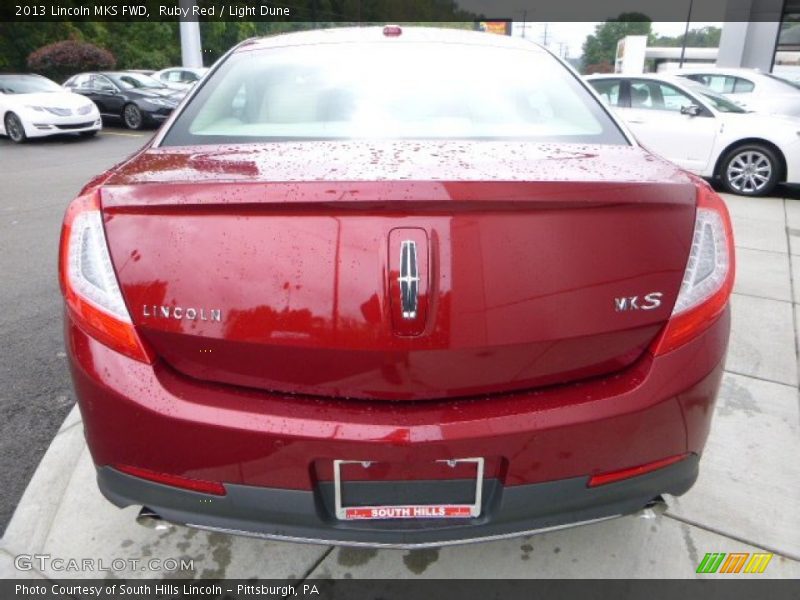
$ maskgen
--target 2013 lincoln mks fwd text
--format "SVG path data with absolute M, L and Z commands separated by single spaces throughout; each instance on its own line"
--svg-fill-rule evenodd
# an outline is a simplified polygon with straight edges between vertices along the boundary
M 722 373 L 729 331 L 728 299 L 735 275 L 731 224 L 724 204 L 706 183 L 641 148 L 586 84 L 548 52 L 528 42 L 484 33 L 392 27 L 300 33 L 242 42 L 219 62 L 143 151 L 91 181 L 66 210 L 59 267 L 66 308 L 65 333 L 72 372 L 101 491 L 118 506 L 139 505 L 168 521 L 221 531 L 280 538 L 396 546 L 435 545 L 536 531 L 634 513 L 665 494 L 683 494 L 695 481 Z

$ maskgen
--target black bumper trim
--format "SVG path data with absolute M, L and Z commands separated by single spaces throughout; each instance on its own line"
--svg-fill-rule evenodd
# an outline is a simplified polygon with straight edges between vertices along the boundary
M 203 528 L 239 534 L 289 540 L 342 544 L 405 547 L 432 546 L 500 538 L 580 524 L 636 512 L 660 494 L 681 495 L 690 489 L 697 477 L 699 457 L 693 456 L 662 469 L 626 480 L 589 489 L 584 477 L 517 486 L 504 486 L 494 479 L 483 482 L 490 492 L 481 515 L 475 519 L 443 520 L 343 521 L 335 519 L 330 510 L 331 484 L 322 483 L 314 491 L 271 488 L 226 484 L 227 496 L 221 497 L 183 490 L 133 477 L 108 467 L 97 468 L 98 485 L 104 496 L 117 506 L 144 505 L 167 521 Z

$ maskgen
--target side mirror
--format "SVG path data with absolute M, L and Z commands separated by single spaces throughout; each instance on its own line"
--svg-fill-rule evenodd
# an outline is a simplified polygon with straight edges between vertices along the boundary
M 690 104 L 692 105 L 682 106 L 680 110 L 681 114 L 687 115 L 693 117 L 698 116 L 701 112 L 701 107 L 694 104 Z

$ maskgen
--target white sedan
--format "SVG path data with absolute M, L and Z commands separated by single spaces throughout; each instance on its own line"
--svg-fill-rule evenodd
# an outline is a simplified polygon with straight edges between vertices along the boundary
M 643 145 L 685 169 L 707 178 L 718 178 L 726 189 L 733 193 L 752 196 L 768 195 L 779 182 L 800 183 L 800 118 L 748 112 L 707 87 L 676 77 L 649 75 L 614 75 L 591 75 L 587 80 L 634 134 Z
M 60 86 L 48 79 L 39 75 L 17 74 L 0 74 L 0 135 L 7 135 L 13 142 L 20 143 L 29 138 L 42 137 L 56 134 L 75 133 L 85 136 L 95 135 L 102 127 L 100 115 L 96 106 L 91 100 L 65 90 Z
M 724 95 L 736 104 L 747 110 L 800 117 L 800 85 L 775 75 L 752 69 L 695 68 L 680 70 L 676 75 L 706 86 L 716 92 Z
M 193 86 L 208 72 L 208 68 L 173 67 L 162 70 L 150 75 L 168 87 L 178 90 L 187 90 Z

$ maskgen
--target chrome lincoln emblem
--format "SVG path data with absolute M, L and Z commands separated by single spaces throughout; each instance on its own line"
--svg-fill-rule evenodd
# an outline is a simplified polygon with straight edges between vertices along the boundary
M 142 317 L 153 318 L 184 320 L 201 321 L 222 322 L 222 309 L 211 309 L 180 306 L 148 305 L 142 305 Z
M 415 319 L 417 316 L 419 277 L 416 243 L 410 240 L 406 240 L 401 243 L 400 264 L 400 275 L 397 280 L 400 284 L 400 298 L 402 314 L 403 319 Z

